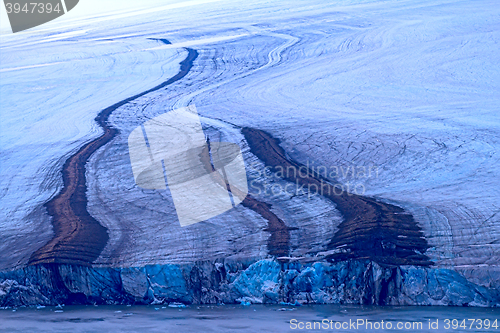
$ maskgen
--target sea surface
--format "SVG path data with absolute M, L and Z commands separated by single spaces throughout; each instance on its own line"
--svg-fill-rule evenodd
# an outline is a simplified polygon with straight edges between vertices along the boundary
M 500 308 L 444 307 L 401 307 L 318 305 L 306 306 L 276 305 L 233 305 L 201 306 L 191 305 L 184 307 L 172 305 L 132 306 L 70 306 L 6 309 L 0 309 L 0 332 L 148 332 L 295 332 L 299 331 L 316 332 L 392 332 L 396 331 L 417 332 L 500 332 Z

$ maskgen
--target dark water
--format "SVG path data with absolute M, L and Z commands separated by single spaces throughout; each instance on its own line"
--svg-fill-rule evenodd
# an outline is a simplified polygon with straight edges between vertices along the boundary
M 386 307 L 364 306 L 339 306 L 323 305 L 298 307 L 273 305 L 258 305 L 190 306 L 183 308 L 176 308 L 160 305 L 162 306 L 68 306 L 60 307 L 4 309 L 0 310 L 0 332 L 144 332 L 296 332 L 300 331 L 315 332 L 390 332 L 398 331 L 417 332 L 500 332 L 500 309 L 441 307 Z M 434 325 L 429 329 L 429 322 Z M 398 324 L 403 329 L 397 329 Z M 484 327 L 489 323 L 489 328 Z

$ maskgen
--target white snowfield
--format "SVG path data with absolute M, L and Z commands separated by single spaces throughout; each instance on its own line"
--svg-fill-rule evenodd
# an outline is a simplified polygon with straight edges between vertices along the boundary
M 426 253 L 438 267 L 455 268 L 477 284 L 500 286 L 500 51 L 500 8 L 491 1 L 432 1 L 221 1 L 128 15 L 115 20 L 85 20 L 61 30 L 2 37 L 0 73 L 1 113 L 1 196 L 0 270 L 24 265 L 32 252 L 52 238 L 50 219 L 42 205 L 61 189 L 61 165 L 78 147 L 102 133 L 93 119 L 103 108 L 153 87 L 175 75 L 187 53 L 182 47 L 194 48 L 199 54 L 190 73 L 178 82 L 140 98 L 116 110 L 109 120 L 121 132 L 113 141 L 94 154 L 87 165 L 88 211 L 109 230 L 110 239 L 97 265 L 137 266 L 218 258 L 261 258 L 267 256 L 267 220 L 241 205 L 208 221 L 180 228 L 169 191 L 143 190 L 135 185 L 126 143 L 130 132 L 148 120 L 176 108 L 195 103 L 210 140 L 240 143 L 248 169 L 248 178 L 258 177 L 264 167 L 250 152 L 238 128 L 247 125 L 267 131 L 281 140 L 283 147 L 295 160 L 339 171 L 339 181 L 355 185 L 357 191 L 400 206 L 411 212 L 421 227 L 431 247 Z M 324 250 L 342 219 L 332 203 L 321 197 L 285 193 L 273 197 L 262 193 L 254 196 L 273 205 L 272 211 L 291 227 L 299 227 L 301 231 L 291 231 L 291 256 L 298 257 Z M 278 185 L 287 182 L 260 176 L 257 182 Z M 365 167 L 375 170 L 370 176 L 357 172 Z M 174 45 L 166 45 L 150 38 L 166 38 Z

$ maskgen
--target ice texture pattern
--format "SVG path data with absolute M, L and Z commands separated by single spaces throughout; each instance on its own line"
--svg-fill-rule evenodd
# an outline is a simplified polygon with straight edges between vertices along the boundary
M 109 232 L 110 240 L 95 265 L 107 267 L 138 267 L 189 263 L 220 258 L 257 261 L 268 257 L 266 220 L 253 211 L 240 206 L 217 217 L 184 229 L 179 226 L 169 192 L 142 190 L 135 185 L 127 149 L 127 138 L 131 131 L 148 120 L 176 108 L 196 104 L 204 128 L 217 141 L 238 143 L 258 183 L 271 187 L 285 181 L 265 177 L 262 163 L 251 153 L 239 129 L 246 126 L 265 130 L 281 140 L 281 145 L 290 157 L 300 162 L 344 170 L 335 180 L 356 184 L 364 194 L 400 206 L 415 217 L 431 247 L 426 253 L 437 268 L 466 278 L 468 282 L 489 288 L 500 288 L 500 209 L 499 202 L 500 91 L 499 8 L 490 1 L 321 1 L 300 0 L 283 2 L 255 1 L 225 1 L 126 15 L 116 20 L 88 18 L 66 27 L 2 37 L 0 75 L 1 112 L 0 243 L 0 271 L 24 266 L 32 253 L 52 238 L 53 230 L 43 205 L 61 189 L 61 164 L 81 146 L 101 134 L 93 119 L 103 108 L 146 90 L 175 75 L 187 53 L 185 47 L 195 48 L 199 55 L 192 70 L 183 80 L 122 106 L 109 119 L 120 132 L 114 140 L 96 152 L 87 164 L 88 210 Z M 256 197 L 271 204 L 273 212 L 296 231 L 291 231 L 291 257 L 307 257 L 323 251 L 343 219 L 332 203 L 322 197 L 281 193 L 275 197 L 262 193 Z M 377 172 L 369 177 L 345 169 L 377 166 Z M 272 298 L 275 280 L 271 277 L 262 283 Z M 248 297 L 262 297 L 249 290 Z M 168 39 L 172 45 L 166 45 L 158 39 Z M 237 288 L 250 289 L 242 281 Z

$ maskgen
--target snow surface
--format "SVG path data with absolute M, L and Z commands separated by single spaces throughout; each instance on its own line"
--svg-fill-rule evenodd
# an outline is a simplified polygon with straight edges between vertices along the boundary
M 97 263 L 104 265 L 137 266 L 223 257 L 266 257 L 267 222 L 255 213 L 240 206 L 214 219 L 185 228 L 179 227 L 169 192 L 140 190 L 134 183 L 127 148 L 127 135 L 145 121 L 170 110 L 194 103 L 207 130 L 225 141 L 241 143 L 248 165 L 259 162 L 249 152 L 237 126 L 251 126 L 271 132 L 295 160 L 331 167 L 378 167 L 378 172 L 370 177 L 346 175 L 339 180 L 365 186 L 366 193 L 400 205 L 413 213 L 432 247 L 427 253 L 439 267 L 454 267 L 473 280 L 497 286 L 500 282 L 500 212 L 499 195 L 500 98 L 499 7 L 490 1 L 342 1 L 322 2 L 305 0 L 281 2 L 257 1 L 222 1 L 203 5 L 165 9 L 92 24 L 90 19 L 57 32 L 52 31 L 1 38 L 0 90 L 2 101 L 1 178 L 2 222 L 0 269 L 24 263 L 31 252 L 51 237 L 50 221 L 41 205 L 61 188 L 60 169 L 66 157 L 101 132 L 92 120 L 101 109 L 127 97 L 146 90 L 174 75 L 186 53 L 181 47 L 192 47 L 200 53 L 191 72 L 182 80 L 162 90 L 147 95 L 118 109 L 110 118 L 122 133 L 93 156 L 87 167 L 89 212 L 110 230 L 110 241 Z M 319 197 L 285 194 L 275 197 L 263 195 L 257 197 L 273 204 L 273 211 L 290 226 L 301 226 L 302 232 L 291 231 L 293 256 L 322 249 L 342 219 L 331 203 Z M 166 47 L 151 38 L 167 38 L 175 45 Z
M 163 82 L 164 78 L 175 75 L 179 68 L 179 63 L 185 56 L 183 50 L 145 50 L 158 46 L 160 42 L 146 38 L 136 39 L 121 38 L 122 31 L 117 27 L 116 32 L 86 27 L 82 30 L 24 35 L 18 38 L 2 38 L 0 76 L 1 116 L 1 139 L 0 143 L 1 167 L 0 189 L 1 203 L 0 219 L 2 228 L 0 246 L 1 254 L 0 267 L 26 260 L 29 255 L 52 237 L 51 224 L 41 205 L 60 190 L 62 183 L 60 171 L 65 160 L 84 143 L 97 137 L 103 132 L 93 120 L 103 108 Z

